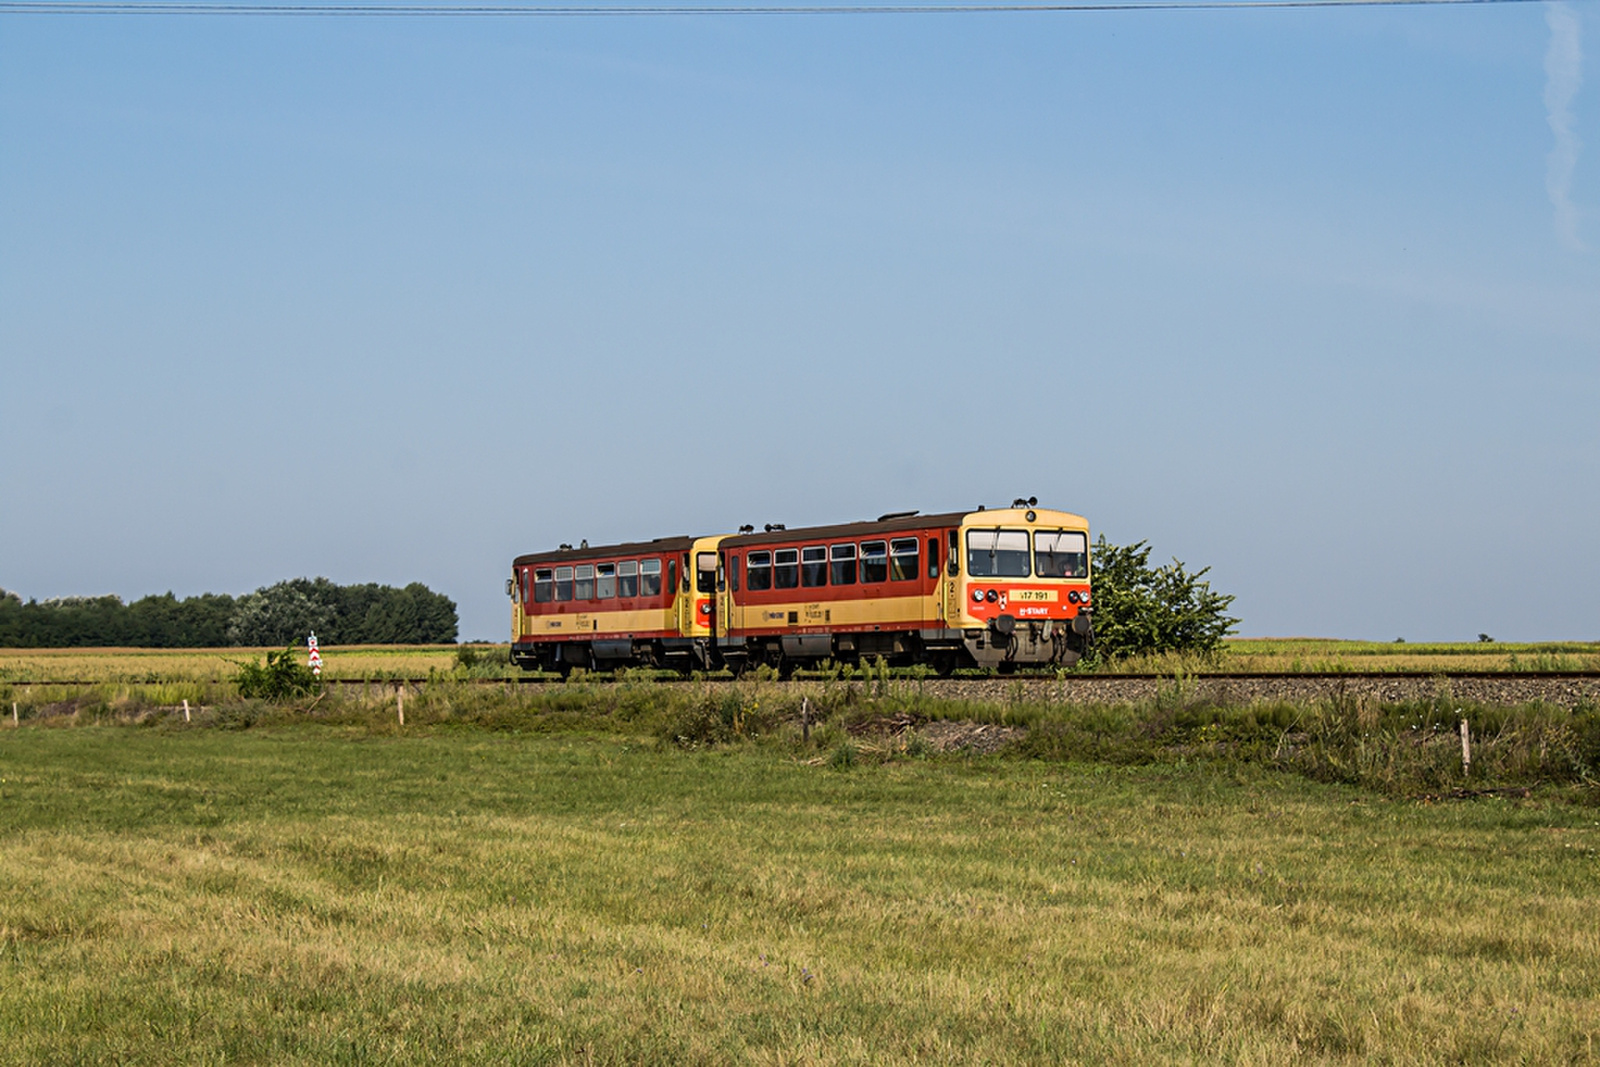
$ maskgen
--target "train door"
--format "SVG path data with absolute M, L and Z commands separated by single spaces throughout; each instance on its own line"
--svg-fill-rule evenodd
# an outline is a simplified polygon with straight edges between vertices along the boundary
M 960 625 L 959 620 L 964 611 L 963 594 L 960 578 L 961 565 L 960 530 L 954 529 L 947 532 L 946 563 L 941 581 L 943 585 L 944 618 L 946 627 L 956 627 Z
M 733 625 L 734 616 L 731 574 L 732 557 L 727 553 L 720 550 L 717 555 L 718 561 L 714 618 L 716 622 L 713 632 L 713 638 L 722 638 L 728 635 Z

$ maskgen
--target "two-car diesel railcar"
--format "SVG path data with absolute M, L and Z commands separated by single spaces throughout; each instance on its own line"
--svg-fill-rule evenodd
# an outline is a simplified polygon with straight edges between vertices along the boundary
M 634 544 L 572 548 L 517 558 L 508 587 L 513 599 L 513 660 L 528 669 L 660 664 L 684 669 L 769 664 L 782 668 L 829 659 L 851 663 L 880 656 L 892 663 L 927 663 L 943 671 L 974 665 L 1010 670 L 1022 665 L 1075 664 L 1092 638 L 1088 525 L 1082 517 L 1018 500 L 1013 507 L 922 516 L 914 512 L 885 515 L 874 521 L 790 530 L 778 527 L 700 538 L 673 538 Z

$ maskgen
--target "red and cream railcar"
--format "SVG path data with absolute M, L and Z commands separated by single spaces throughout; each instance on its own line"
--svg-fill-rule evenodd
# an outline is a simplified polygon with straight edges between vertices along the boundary
M 829 659 L 850 662 L 879 656 L 896 663 L 925 662 L 945 671 L 968 664 L 1010 670 L 1022 665 L 1075 664 L 1092 638 L 1088 527 L 1083 517 L 1018 501 L 1010 508 L 921 516 L 914 512 L 887 515 L 870 522 L 592 547 L 585 545 L 516 558 L 508 585 L 512 603 L 512 659 L 522 667 L 559 670 L 644 664 L 691 668 L 767 663 L 783 667 Z
M 731 665 L 885 658 L 892 662 L 928 662 L 943 670 L 973 664 L 1007 670 L 1024 665 L 1075 664 L 1091 636 L 1088 525 L 1080 516 L 1038 508 L 1021 501 L 1013 508 L 923 516 L 913 513 L 882 516 L 878 521 L 723 537 L 718 546 L 718 596 L 712 612 L 716 654 Z
M 568 671 L 575 666 L 589 669 L 638 664 L 674 666 L 684 670 L 709 665 L 717 538 L 676 537 L 636 543 L 561 549 L 517 557 L 507 587 L 512 600 L 512 660 L 523 668 Z M 697 559 L 705 569 L 694 570 Z

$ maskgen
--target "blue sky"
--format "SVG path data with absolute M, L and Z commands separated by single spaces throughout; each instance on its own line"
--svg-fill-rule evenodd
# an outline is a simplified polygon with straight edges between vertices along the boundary
M 1248 634 L 1424 639 L 1600 639 L 1600 98 L 1583 50 L 1596 38 L 1593 3 L 1461 7 L 888 16 L 648 18 L 313 18 L 0 14 L 0 585 L 28 595 L 242 592 L 291 576 L 431 585 L 460 603 L 463 638 L 505 638 L 504 576 L 512 555 L 575 542 L 851 520 L 897 509 L 952 510 L 1029 495 L 1084 515 L 1107 537 L 1210 568 Z

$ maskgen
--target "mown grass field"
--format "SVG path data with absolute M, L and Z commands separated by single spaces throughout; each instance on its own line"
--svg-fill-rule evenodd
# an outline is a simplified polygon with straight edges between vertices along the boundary
M 439 722 L 408 734 L 353 720 L 232 730 L 175 724 L 0 730 L 0 1060 L 18 1063 L 1201 1062 L 1594 1062 L 1600 1021 L 1600 824 L 1594 807 L 1523 799 L 1424 804 L 1237 764 L 1198 762 L 1125 767 L 1006 758 L 902 758 L 873 763 L 811 760 L 788 746 L 747 742 L 691 750 L 614 732 L 510 731 Z

